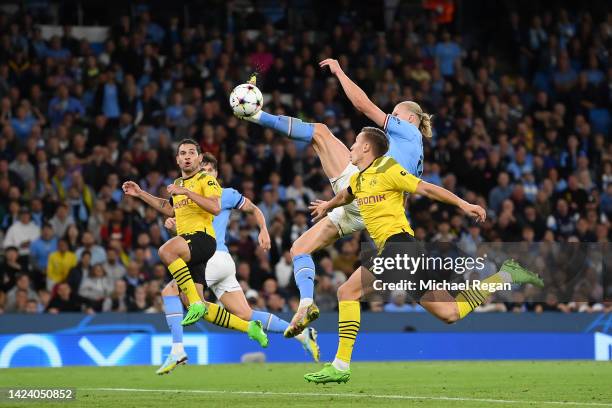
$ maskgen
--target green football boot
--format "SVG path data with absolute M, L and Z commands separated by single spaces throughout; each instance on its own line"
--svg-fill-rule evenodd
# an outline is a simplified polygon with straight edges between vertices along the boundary
M 205 316 L 208 312 L 208 308 L 205 303 L 201 302 L 202 303 L 194 303 L 189 306 L 187 314 L 181 322 L 182 326 L 187 326 L 191 325 L 195 323 Z
M 323 384 L 332 382 L 341 383 L 345 383 L 349 381 L 351 373 L 349 369 L 345 371 L 338 370 L 330 363 L 326 363 L 323 369 L 317 372 L 313 373 L 309 373 L 304 375 L 304 379 L 309 382 L 313 382 L 317 384 Z
M 521 284 L 531 284 L 535 286 L 540 288 L 544 287 L 544 283 L 540 276 L 535 273 L 530 271 L 522 266 L 517 262 L 513 259 L 509 259 L 504 261 L 500 269 L 500 272 L 504 272 L 509 274 L 512 279 L 512 283 Z
M 258 342 L 262 347 L 267 348 L 269 341 L 267 335 L 264 331 L 261 321 L 255 319 L 255 321 L 249 321 L 247 333 L 249 338 Z

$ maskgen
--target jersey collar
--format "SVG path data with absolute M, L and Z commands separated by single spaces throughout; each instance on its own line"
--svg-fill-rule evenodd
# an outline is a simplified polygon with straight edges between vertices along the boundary
M 377 167 L 381 162 L 384 158 L 386 156 L 380 156 L 370 163 L 366 168 L 359 172 L 360 176 L 362 174 L 371 167 Z

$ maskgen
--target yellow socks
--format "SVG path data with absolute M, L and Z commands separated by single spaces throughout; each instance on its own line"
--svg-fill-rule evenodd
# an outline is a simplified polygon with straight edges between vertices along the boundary
M 470 289 L 459 292 L 455 299 L 459 313 L 459 318 L 461 319 L 465 317 L 477 307 L 485 302 L 488 297 L 493 293 L 488 290 L 480 289 Z M 505 282 L 499 272 L 490 276 L 482 281 L 484 283 L 493 284 Z
M 230 313 L 223 308 L 213 303 L 208 303 L 208 313 L 204 317 L 205 320 L 218 326 L 235 330 L 242 332 L 247 332 L 248 328 L 248 322 Z
M 168 269 L 183 293 L 187 296 L 190 305 L 202 301 L 197 291 L 187 264 L 180 258 L 178 258 L 169 265 L 168 264 Z
M 351 357 L 358 330 L 360 326 L 360 305 L 359 301 L 339 301 L 339 343 L 336 356 L 336 360 L 346 363 L 346 368 L 342 367 L 342 369 L 348 369 L 348 365 L 351 361 Z

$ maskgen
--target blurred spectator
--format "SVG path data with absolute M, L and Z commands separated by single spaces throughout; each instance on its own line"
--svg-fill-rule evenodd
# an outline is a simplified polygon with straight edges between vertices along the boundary
M 32 299 L 37 300 L 38 298 L 37 294 L 32 288 L 30 279 L 27 275 L 23 274 L 16 277 L 16 285 L 6 293 L 6 311 L 8 312 L 15 311 L 24 312 L 28 299 Z
M 34 269 L 44 274 L 47 270 L 48 260 L 51 253 L 57 250 L 58 239 L 53 234 L 53 229 L 50 224 L 43 224 L 40 238 L 33 241 L 30 247 L 30 255 L 32 259 L 31 263 Z
M 18 249 L 14 247 L 5 248 L 4 260 L 0 266 L 0 291 L 7 292 L 14 286 L 18 274 L 25 272 L 22 264 L 18 262 L 19 256 Z
M 91 273 L 92 267 L 92 254 L 88 251 L 83 251 L 82 255 L 76 266 L 71 269 L 67 277 L 66 281 L 70 286 L 73 292 L 78 293 L 84 279 L 88 277 Z
M 92 258 L 91 262 L 94 264 L 104 263 L 106 260 L 106 253 L 103 248 L 99 245 L 95 244 L 94 236 L 91 232 L 85 231 L 82 236 L 81 240 L 82 246 L 77 249 L 75 253 L 78 259 L 80 259 L 83 252 L 88 250 L 91 254 Z
M 126 312 L 128 309 L 127 284 L 125 280 L 121 279 L 114 282 L 114 288 L 111 294 L 104 301 L 102 307 L 102 311 Z
M 73 292 L 67 283 L 60 283 L 57 288 L 56 294 L 51 299 L 46 310 L 49 313 L 54 314 L 66 312 L 86 312 L 90 313 L 92 310 L 89 306 L 87 300 L 78 295 Z
M 49 223 L 52 227 L 56 237 L 63 237 L 65 234 L 69 226 L 75 224 L 75 220 L 69 213 L 68 205 L 64 203 L 60 203 L 58 206 L 54 215 L 50 220 Z
M 146 296 L 145 286 L 138 286 L 134 288 L 134 294 L 132 299 L 128 301 L 127 311 L 134 312 L 144 312 L 149 306 Z
M 78 292 L 79 295 L 87 299 L 92 308 L 96 311 L 102 311 L 103 302 L 107 296 L 111 295 L 113 288 L 113 283 L 111 279 L 107 277 L 101 264 L 93 265 L 89 273 L 82 278 Z
M 49 256 L 47 269 L 46 273 L 47 277 L 47 288 L 50 290 L 57 284 L 65 281 L 73 267 L 77 266 L 77 258 L 75 253 L 69 250 L 66 240 L 60 239 L 57 245 L 57 251 L 52 252 Z
M 407 297 L 407 292 L 403 291 L 396 290 L 396 291 L 391 292 L 390 298 L 391 302 L 384 305 L 384 312 L 410 312 L 415 310 L 412 305 L 406 303 Z
M 332 311 L 336 309 L 338 304 L 336 290 L 329 275 L 324 274 L 318 277 L 318 283 L 316 287 L 315 294 L 317 305 L 321 311 L 328 312 Z
M 20 256 L 28 257 L 30 253 L 30 244 L 40 237 L 41 230 L 39 226 L 32 221 L 30 211 L 24 207 L 19 210 L 19 219 L 14 222 L 9 228 L 4 239 L 3 246 L 4 248 L 11 247 L 17 247 Z

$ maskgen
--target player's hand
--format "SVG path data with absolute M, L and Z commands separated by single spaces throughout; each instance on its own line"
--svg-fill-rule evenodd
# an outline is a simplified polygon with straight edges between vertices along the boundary
M 142 189 L 140 188 L 138 184 L 132 181 L 127 181 L 123 183 L 122 188 L 125 194 L 129 196 L 138 197 L 142 193 Z
M 476 222 L 484 222 L 486 219 L 486 211 L 481 207 L 477 205 L 466 203 L 468 204 L 464 205 L 462 209 L 466 212 L 468 216 L 472 217 Z
M 167 190 L 169 194 L 176 195 L 188 195 L 189 191 L 187 188 L 179 186 L 174 184 L 171 184 L 167 186 Z
M 333 59 L 329 58 L 331 59 L 326 59 L 320 62 L 319 64 L 321 68 L 328 67 L 329 67 L 330 71 L 333 75 L 336 75 L 343 72 L 342 68 L 340 67 L 339 62 L 335 59 Z
M 175 231 L 176 229 L 176 219 L 172 217 L 171 218 L 167 218 L 164 223 L 165 228 L 171 231 Z
M 261 230 L 260 231 L 258 237 L 258 242 L 260 246 L 264 251 L 268 251 L 271 247 L 271 240 L 268 231 L 265 229 Z
M 311 202 L 309 207 L 307 207 L 311 210 L 311 214 L 313 218 L 312 221 L 315 222 L 319 221 L 321 219 L 327 214 L 328 210 L 327 205 L 328 205 L 328 201 L 320 200 L 316 200 L 312 202 Z

